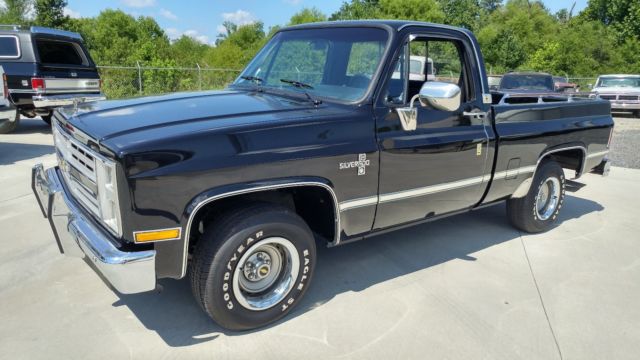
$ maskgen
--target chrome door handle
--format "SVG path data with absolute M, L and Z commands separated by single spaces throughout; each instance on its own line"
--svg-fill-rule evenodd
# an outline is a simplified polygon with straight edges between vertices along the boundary
M 483 120 L 487 118 L 488 116 L 488 112 L 463 112 L 463 116 L 472 118 L 473 119 Z

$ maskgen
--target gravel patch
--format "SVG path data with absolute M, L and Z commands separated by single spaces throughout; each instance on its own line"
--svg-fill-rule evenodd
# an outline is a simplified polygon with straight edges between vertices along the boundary
M 614 133 L 611 142 L 611 152 L 608 154 L 613 166 L 640 169 L 640 118 L 628 117 L 614 117 L 615 124 Z

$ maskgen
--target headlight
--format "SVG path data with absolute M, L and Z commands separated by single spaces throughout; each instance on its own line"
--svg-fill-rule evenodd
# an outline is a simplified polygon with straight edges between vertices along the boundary
M 96 158 L 96 180 L 97 180 L 100 216 L 104 223 L 112 229 L 118 236 L 122 236 L 122 230 L 119 204 L 118 197 L 116 173 L 116 164 L 110 160 L 104 159 Z

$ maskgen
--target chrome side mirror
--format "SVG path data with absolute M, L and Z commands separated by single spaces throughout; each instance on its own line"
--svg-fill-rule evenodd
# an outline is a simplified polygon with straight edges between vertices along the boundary
M 452 83 L 436 82 L 425 82 L 423 85 L 418 95 L 420 102 L 423 107 L 427 107 L 429 106 L 437 110 L 448 111 L 453 111 L 458 110 L 461 104 L 461 91 L 460 87 Z
M 426 107 L 431 107 L 434 109 L 444 111 L 455 111 L 461 106 L 461 90 L 456 84 L 440 82 L 429 81 L 424 83 L 419 93 L 412 98 L 409 107 L 400 108 L 396 108 L 402 126 L 405 131 L 414 131 L 417 126 L 417 108 L 413 107 L 416 100 L 420 101 L 421 106 Z

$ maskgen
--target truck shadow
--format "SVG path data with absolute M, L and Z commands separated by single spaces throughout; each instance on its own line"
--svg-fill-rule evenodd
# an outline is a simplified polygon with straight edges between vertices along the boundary
M 51 134 L 51 128 L 43 121 L 39 118 L 32 119 L 22 118 L 18 128 L 13 132 L 9 134 L 0 135 L 0 165 L 6 165 L 21 161 L 30 159 L 54 153 L 54 147 L 50 145 L 21 142 L 25 135 L 38 134 Z M 8 140 L 11 142 L 4 142 Z
M 339 294 L 347 292 L 358 292 L 380 283 L 419 271 L 428 271 L 431 267 L 456 259 L 475 261 L 477 252 L 505 242 L 518 240 L 520 233 L 509 225 L 506 218 L 504 204 L 405 229 L 335 248 L 318 248 L 319 257 L 313 284 L 301 302 L 288 316 L 267 328 L 273 327 L 321 306 Z M 212 340 L 223 334 L 230 336 L 242 336 L 261 331 L 266 328 L 245 332 L 233 332 L 222 329 L 206 316 L 194 300 L 187 279 L 179 280 L 160 280 L 162 291 L 136 295 L 120 295 L 120 299 L 112 306 L 128 306 L 148 330 L 155 331 L 171 347 L 182 347 Z M 566 221 L 605 209 L 599 204 L 589 200 L 568 196 L 559 221 Z
M 30 144 L 0 142 L 0 165 L 7 165 L 21 161 L 35 158 L 54 153 L 55 151 L 53 145 Z

